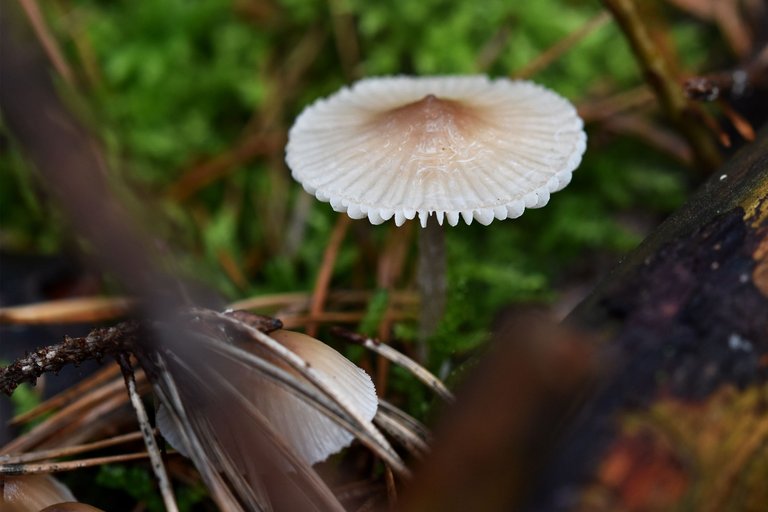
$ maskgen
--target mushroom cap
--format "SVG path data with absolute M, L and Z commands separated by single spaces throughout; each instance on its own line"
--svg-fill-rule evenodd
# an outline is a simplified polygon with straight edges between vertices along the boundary
M 265 378 L 261 374 L 238 365 L 225 366 L 227 380 L 240 389 L 247 398 L 266 418 L 274 429 L 301 458 L 310 465 L 322 461 L 350 444 L 356 436 L 331 420 L 327 415 L 298 397 L 282 385 Z M 269 333 L 271 337 L 305 361 L 322 380 L 326 388 L 342 399 L 365 420 L 372 421 L 378 407 L 378 399 L 373 382 L 367 373 L 334 349 L 319 340 L 301 333 L 280 329 Z M 205 404 L 196 403 L 197 411 L 209 417 L 224 439 L 244 442 L 237 433 L 237 428 L 242 428 L 241 418 L 224 417 L 215 408 L 215 404 Z M 182 436 L 173 423 L 166 408 L 161 406 L 156 413 L 157 425 L 164 438 L 181 453 L 187 457 L 191 451 L 186 447 Z M 251 343 L 240 347 L 255 355 L 267 359 L 303 382 L 305 378 L 258 344 Z M 267 455 L 250 453 L 239 445 L 231 449 L 241 460 L 240 467 L 248 467 L 249 459 Z M 224 436 L 227 424 L 234 424 L 235 434 Z
M 263 388 L 252 390 L 252 400 L 260 406 L 264 413 L 292 446 L 310 465 L 324 460 L 347 446 L 354 440 L 355 436 L 314 408 L 283 389 L 265 382 Z M 321 375 L 325 385 L 368 421 L 372 421 L 378 408 L 378 400 L 373 382 L 367 373 L 331 347 L 320 341 L 303 333 L 280 329 L 270 333 L 272 337 L 304 360 Z M 264 393 L 265 386 L 273 388 L 270 394 Z
M 495 219 L 517 218 L 527 208 L 543 207 L 548 201 L 550 194 L 567 186 L 587 146 L 582 122 L 573 106 L 561 96 L 533 82 L 475 76 L 406 77 L 397 76 L 364 79 L 312 104 L 303 111 L 289 132 L 286 160 L 294 178 L 302 184 L 305 190 L 355 219 L 367 217 L 374 225 L 393 218 L 398 226 L 418 215 L 422 226 L 426 226 L 428 215 L 435 214 L 439 223 L 457 224 L 460 216 L 469 224 L 475 219 L 486 226 Z

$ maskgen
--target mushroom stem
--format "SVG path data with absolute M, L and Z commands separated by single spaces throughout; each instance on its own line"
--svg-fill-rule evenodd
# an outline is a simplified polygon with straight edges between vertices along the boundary
M 418 249 L 418 284 L 421 297 L 421 314 L 419 330 L 419 356 L 422 361 L 426 361 L 428 354 L 427 340 L 435 331 L 444 314 L 446 299 L 446 270 L 445 237 L 443 226 L 438 223 L 435 216 L 430 215 L 427 220 L 426 227 L 419 230 Z

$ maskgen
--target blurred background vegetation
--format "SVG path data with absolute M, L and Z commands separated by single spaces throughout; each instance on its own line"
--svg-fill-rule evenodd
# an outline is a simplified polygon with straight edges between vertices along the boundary
M 107 2 L 55 1 L 45 6 L 45 18 L 73 76 L 72 100 L 105 145 L 117 179 L 151 207 L 151 224 L 159 237 L 182 249 L 179 263 L 200 275 L 231 299 L 266 293 L 311 289 L 336 215 L 329 206 L 310 198 L 293 182 L 282 158 L 286 132 L 302 107 L 361 76 L 394 74 L 463 74 L 485 72 L 495 76 L 515 74 L 567 35 L 580 29 L 601 11 L 593 1 L 486 2 L 322 0 Z M 517 300 L 556 300 L 566 281 L 604 271 L 617 255 L 635 246 L 648 228 L 682 202 L 686 193 L 686 171 L 671 155 L 599 126 L 590 126 L 590 145 L 572 184 L 544 209 L 527 211 L 520 220 L 493 223 L 490 227 L 461 225 L 449 231 L 452 304 L 445 336 L 449 346 L 464 345 L 500 306 Z M 638 69 L 616 26 L 607 22 L 567 49 L 533 78 L 582 106 L 642 84 Z M 0 242 L 4 251 L 59 252 L 70 236 L 11 141 L 4 137 L 0 179 L 2 229 Z M 392 226 L 373 227 L 355 220 L 352 238 L 344 244 L 334 271 L 333 288 L 377 289 L 375 258 Z M 711 37 L 712 28 L 675 13 L 671 34 L 688 67 L 715 66 L 724 59 L 721 46 L 701 43 Z M 412 286 L 407 274 L 397 286 Z
M 63 93 L 107 149 L 115 183 L 135 197 L 134 210 L 169 253 L 169 264 L 213 286 L 229 300 L 313 289 L 338 214 L 303 191 L 291 178 L 283 160 L 287 129 L 304 106 L 365 75 L 486 73 L 495 76 L 526 76 L 573 100 L 586 120 L 589 137 L 587 153 L 571 184 L 542 209 L 526 211 L 520 219 L 448 229 L 449 296 L 446 318 L 433 338 L 430 366 L 444 374 L 486 340 L 494 317 L 504 308 L 520 302 L 544 302 L 563 316 L 609 268 L 684 200 L 697 179 L 686 144 L 665 122 L 618 27 L 594 0 L 563 0 L 458 2 L 446 0 L 397 1 L 331 0 L 167 0 L 162 2 L 59 0 L 42 4 L 45 32 L 62 49 L 57 80 Z M 354 220 L 334 263 L 330 289 L 366 291 L 372 294 L 355 329 L 393 339 L 407 353 L 416 331 L 414 318 L 390 322 L 383 331 L 380 323 L 392 290 L 415 290 L 415 229 Z M 12 141 L 0 126 L 0 250 L 13 253 L 58 254 L 77 243 Z M 737 57 L 717 26 L 670 1 L 643 2 L 664 47 L 683 76 L 732 66 Z M 408 377 L 394 371 L 389 384 L 419 417 L 426 411 L 422 395 L 410 396 Z M 402 271 L 387 274 L 383 269 L 401 244 L 405 249 Z

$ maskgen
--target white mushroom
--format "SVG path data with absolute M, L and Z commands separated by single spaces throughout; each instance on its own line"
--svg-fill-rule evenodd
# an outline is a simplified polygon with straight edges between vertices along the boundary
M 284 387 L 240 366 L 226 367 L 230 373 L 225 377 L 231 382 L 237 384 L 247 398 L 266 418 L 275 432 L 279 433 L 296 454 L 309 464 L 320 462 L 350 444 L 354 436 L 315 408 L 305 402 Z M 270 336 L 310 365 L 322 379 L 325 386 L 340 397 L 364 419 L 370 421 L 376 415 L 378 400 L 374 386 L 368 374 L 331 347 L 316 339 L 301 333 L 285 330 L 273 331 Z M 157 415 L 157 425 L 166 440 L 183 454 L 187 456 L 187 450 L 178 431 L 168 417 L 168 413 L 164 407 L 159 407 Z M 266 359 L 292 374 L 299 380 L 305 379 L 257 343 L 241 345 L 244 350 Z M 254 454 L 242 454 L 251 458 Z
M 340 427 L 322 413 L 278 386 L 264 382 L 268 388 L 252 389 L 253 402 L 262 406 L 262 410 L 300 455 L 310 464 L 318 463 L 350 444 L 354 438 L 353 434 Z M 371 421 L 377 412 L 378 400 L 374 385 L 368 374 L 330 346 L 308 335 L 288 330 L 276 330 L 270 336 L 298 355 L 323 376 L 326 385 L 342 398 L 366 420 Z
M 294 177 L 307 191 L 353 218 L 367 218 L 375 225 L 393 218 L 398 226 L 417 216 L 424 228 L 429 216 L 434 214 L 438 222 L 456 225 L 461 217 L 468 225 L 474 220 L 486 225 L 494 220 L 519 217 L 524 209 L 545 206 L 551 193 L 561 189 L 569 183 L 586 147 L 586 137 L 581 120 L 569 102 L 555 93 L 531 82 L 481 76 L 447 76 L 443 77 L 390 77 L 365 79 L 309 106 L 298 118 L 290 131 L 286 159 Z
M 518 218 L 525 209 L 546 206 L 551 194 L 567 186 L 586 149 L 586 135 L 576 109 L 562 96 L 531 82 L 481 76 L 396 77 L 367 78 L 305 108 L 291 129 L 285 156 L 294 178 L 301 183 L 305 190 L 355 219 L 367 218 L 375 225 L 393 218 L 397 226 L 418 216 L 421 226 L 419 256 L 419 285 L 423 296 L 420 335 L 423 358 L 426 354 L 426 338 L 433 333 L 443 313 L 445 298 L 445 267 L 443 222 L 455 226 L 461 217 L 468 225 L 475 220 L 486 226 L 495 219 Z M 433 215 L 436 222 L 427 222 Z

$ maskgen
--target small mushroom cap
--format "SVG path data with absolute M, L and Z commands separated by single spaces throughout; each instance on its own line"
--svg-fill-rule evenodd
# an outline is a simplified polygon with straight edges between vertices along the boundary
M 410 77 L 400 76 L 365 79 L 307 107 L 290 130 L 285 157 L 294 177 L 310 193 L 353 218 L 368 218 L 374 225 L 393 218 L 398 226 L 417 216 L 424 227 L 429 215 L 435 214 L 438 221 L 456 225 L 461 217 L 468 225 L 474 220 L 486 225 L 495 219 L 516 218 L 526 209 L 544 206 L 552 193 L 567 185 L 586 148 L 586 133 L 574 107 L 558 94 L 531 82 L 481 76 Z
M 265 413 L 301 456 L 310 464 L 325 460 L 328 456 L 339 451 L 350 444 L 354 439 L 354 435 L 338 425 L 316 409 L 283 390 L 275 387 L 273 396 L 266 396 L 259 390 L 253 390 L 253 400 L 261 405 Z M 367 373 L 331 347 L 320 341 L 303 333 L 280 329 L 269 335 L 303 359 L 318 372 L 323 375 L 324 384 L 368 421 L 372 421 L 378 408 L 378 400 L 373 382 Z
M 240 388 L 248 399 L 268 420 L 273 428 L 304 461 L 311 465 L 324 460 L 350 444 L 355 436 L 290 391 L 254 372 L 236 366 L 231 368 L 226 378 Z M 321 377 L 326 387 L 343 400 L 365 420 L 371 421 L 375 415 L 378 407 L 378 400 L 373 382 L 367 373 L 331 347 L 312 337 L 301 333 L 280 329 L 269 334 L 278 342 L 305 361 Z M 161 406 L 157 412 L 157 425 L 164 438 L 182 454 L 190 456 L 181 435 L 170 419 L 166 408 Z M 242 347 L 255 355 L 263 357 L 302 380 L 299 374 L 255 343 Z M 240 452 L 238 456 L 246 460 L 260 455 Z M 203 414 L 211 414 L 207 407 L 202 407 Z M 237 417 L 232 421 L 241 421 Z

